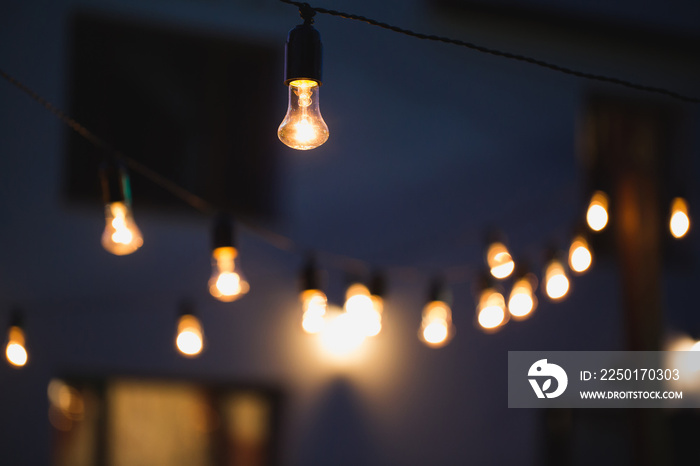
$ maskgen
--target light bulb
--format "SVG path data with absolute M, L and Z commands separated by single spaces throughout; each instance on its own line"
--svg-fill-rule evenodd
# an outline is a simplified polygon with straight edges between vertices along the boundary
M 554 259 L 546 266 L 545 279 L 545 288 L 547 296 L 553 300 L 559 300 L 565 297 L 569 290 L 569 281 L 563 266 L 559 260 Z
M 210 294 L 221 301 L 227 302 L 231 302 L 238 299 L 244 295 L 249 291 L 249 285 L 235 265 L 235 259 L 237 255 L 237 250 L 233 247 L 228 246 L 215 248 L 212 253 L 212 265 L 213 271 L 209 283 Z
M 302 328 L 308 333 L 313 334 L 321 332 L 325 325 L 325 316 L 327 309 L 327 298 L 325 294 L 319 290 L 313 289 L 303 290 L 300 296 L 302 303 L 303 314 L 302 321 Z
M 673 200 L 671 210 L 671 217 L 669 223 L 670 231 L 675 238 L 681 238 L 686 235 L 690 227 L 690 219 L 689 219 L 687 202 L 682 198 L 678 197 Z
M 178 332 L 176 338 L 176 347 L 184 356 L 191 357 L 199 355 L 203 348 L 203 333 L 201 324 L 195 316 L 190 314 L 183 314 L 178 321 Z
M 23 367 L 28 362 L 28 354 L 25 345 L 25 338 L 23 330 L 18 326 L 11 326 L 8 331 L 8 339 L 5 352 L 7 360 L 12 366 L 19 367 Z
M 329 137 L 328 128 L 320 113 L 319 100 L 319 86 L 316 81 L 304 79 L 298 79 L 289 82 L 289 103 L 286 115 L 278 129 L 278 138 L 286 145 L 294 149 L 301 150 L 313 149 L 323 144 Z
M 346 292 L 346 299 L 344 307 L 346 312 L 356 323 L 366 337 L 376 336 L 381 330 L 381 323 L 382 301 L 380 297 L 371 295 L 368 289 L 364 284 L 356 283 L 350 286 Z
M 494 242 L 489 247 L 487 253 L 487 263 L 490 268 L 490 271 L 493 276 L 498 279 L 503 279 L 509 276 L 513 272 L 515 265 L 509 252 L 505 245 L 499 242 Z
M 508 308 L 510 315 L 519 320 L 529 317 L 537 305 L 537 300 L 534 294 L 533 280 L 526 276 L 516 281 L 514 284 L 509 297 Z
M 106 205 L 105 210 L 105 215 L 106 225 L 102 237 L 102 244 L 105 250 L 116 255 L 125 255 L 133 253 L 142 246 L 143 242 L 141 233 L 135 222 L 130 208 L 126 202 L 111 202 Z
M 448 304 L 442 301 L 437 300 L 429 302 L 424 308 L 422 315 L 422 323 L 419 332 L 420 339 L 427 345 L 434 348 L 438 348 L 446 345 L 454 335 L 455 330 L 452 324 L 451 310 Z
M 572 270 L 577 273 L 582 273 L 588 270 L 592 263 L 592 254 L 587 241 L 583 236 L 579 235 L 573 241 L 569 250 L 569 265 Z
M 487 288 L 481 292 L 477 309 L 477 320 L 480 326 L 485 330 L 489 331 L 494 330 L 507 322 L 507 318 L 505 302 L 503 295 L 492 288 Z
M 603 191 L 595 191 L 589 204 L 586 216 L 587 222 L 590 228 L 595 231 L 600 231 L 604 229 L 608 222 L 608 197 Z

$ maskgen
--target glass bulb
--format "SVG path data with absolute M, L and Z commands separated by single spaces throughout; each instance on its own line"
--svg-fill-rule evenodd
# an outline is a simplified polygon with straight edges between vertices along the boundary
M 143 242 L 142 235 L 133 218 L 130 206 L 123 202 L 114 202 L 106 205 L 105 209 L 106 219 L 106 225 L 102 237 L 102 244 L 105 250 L 116 255 L 125 255 L 133 253 L 142 246 Z
M 10 326 L 8 333 L 8 339 L 6 347 L 6 358 L 10 364 L 16 367 L 21 367 L 27 364 L 28 358 L 28 354 L 25 347 L 25 338 L 24 333 L 20 327 L 16 326 Z
M 438 348 L 446 345 L 454 335 L 455 331 L 451 317 L 451 309 L 444 301 L 431 301 L 423 308 L 422 323 L 419 332 L 420 339 L 427 345 L 434 348 Z
M 517 319 L 524 319 L 530 316 L 532 312 L 537 306 L 537 300 L 534 294 L 532 282 L 529 278 L 523 277 L 515 282 L 511 291 L 508 303 L 508 308 L 510 315 Z
M 503 279 L 509 276 L 513 272 L 515 265 L 513 260 L 505 245 L 499 242 L 495 242 L 490 245 L 487 254 L 487 263 L 490 268 L 490 271 L 493 276 L 498 279 Z
M 569 267 L 575 272 L 582 273 L 588 270 L 592 263 L 592 254 L 587 242 L 583 236 L 577 236 L 572 243 L 569 250 Z
M 300 298 L 302 302 L 303 315 L 302 320 L 302 328 L 308 333 L 313 334 L 321 332 L 325 325 L 325 316 L 327 309 L 327 298 L 325 294 L 319 290 L 311 289 L 302 291 Z
M 690 219 L 689 219 L 687 202 L 682 198 L 678 197 L 673 200 L 671 209 L 672 213 L 669 223 L 670 231 L 675 238 L 681 238 L 686 235 L 690 227 Z
M 212 254 L 212 265 L 213 271 L 209 283 L 210 294 L 221 301 L 230 302 L 237 300 L 249 291 L 249 285 L 240 271 L 236 268 L 234 259 L 237 255 L 237 250 L 233 247 L 220 247 L 215 249 Z
M 176 339 L 176 346 L 180 353 L 188 357 L 193 357 L 199 355 L 203 348 L 203 333 L 201 324 L 197 318 L 190 314 L 185 314 L 180 317 L 178 324 L 178 333 Z
M 488 288 L 481 293 L 477 309 L 477 321 L 482 328 L 486 330 L 494 330 L 506 323 L 506 310 L 505 301 L 503 295 L 492 288 Z
M 278 138 L 286 145 L 294 149 L 301 150 L 313 149 L 325 143 L 329 136 L 328 128 L 320 113 L 319 102 L 319 86 L 317 82 L 312 80 L 295 80 L 289 83 L 289 104 L 286 116 L 278 128 Z
M 586 219 L 590 228 L 595 231 L 600 231 L 604 229 L 608 222 L 608 197 L 603 191 L 596 191 L 592 197 L 587 212 Z
M 565 297 L 569 290 L 569 281 L 566 275 L 563 265 L 557 259 L 553 259 L 547 266 L 545 274 L 545 288 L 547 296 L 553 300 L 559 300 Z
M 359 327 L 366 337 L 375 336 L 381 331 L 381 316 L 383 303 L 380 297 L 371 295 L 367 287 L 359 283 L 355 283 L 349 287 L 346 293 L 345 309 L 346 313 L 354 319 Z

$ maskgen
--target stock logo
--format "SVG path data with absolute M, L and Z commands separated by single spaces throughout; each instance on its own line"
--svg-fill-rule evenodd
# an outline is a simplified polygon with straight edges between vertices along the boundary
M 530 368 L 528 372 L 529 381 L 538 398 L 555 398 L 561 395 L 566 389 L 568 382 L 568 378 L 566 372 L 557 364 L 547 363 L 547 359 L 542 359 L 535 362 Z M 552 391 L 552 379 L 556 380 L 556 387 Z M 542 383 L 540 386 L 540 380 Z

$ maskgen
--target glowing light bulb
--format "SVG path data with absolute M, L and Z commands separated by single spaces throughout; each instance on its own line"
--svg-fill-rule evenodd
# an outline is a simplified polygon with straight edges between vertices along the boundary
M 316 81 L 303 79 L 299 79 L 289 82 L 289 104 L 286 116 L 278 128 L 278 138 L 286 145 L 294 149 L 301 150 L 313 149 L 325 143 L 329 136 L 328 128 L 320 113 L 319 104 L 319 86 Z
M 545 288 L 547 296 L 551 299 L 556 301 L 564 298 L 569 290 L 569 281 L 563 266 L 559 260 L 554 259 L 546 266 L 545 279 Z
M 325 326 L 320 335 L 320 342 L 325 352 L 334 357 L 347 358 L 357 351 L 365 340 L 365 333 L 360 322 L 350 314 L 346 312 L 336 314 L 329 318 L 329 322 Z
M 209 282 L 209 286 L 210 294 L 221 301 L 230 302 L 237 300 L 249 291 L 249 284 L 242 275 L 240 271 L 236 268 L 234 259 L 237 255 L 237 250 L 233 247 L 219 247 L 213 250 L 212 257 L 212 264 L 213 272 Z
M 592 263 L 592 254 L 587 241 L 583 236 L 579 235 L 573 241 L 569 250 L 569 265 L 572 270 L 577 273 L 582 273 L 588 270 Z
M 502 279 L 506 278 L 511 275 L 515 267 L 514 261 L 513 260 L 505 245 L 499 242 L 494 242 L 489 247 L 487 254 L 487 263 L 490 268 L 490 272 L 495 278 Z
M 7 360 L 12 366 L 19 367 L 23 367 L 28 362 L 28 354 L 25 345 L 25 338 L 23 330 L 17 326 L 11 326 L 8 331 L 8 339 L 5 352 Z
M 477 320 L 479 324 L 484 330 L 491 331 L 498 328 L 507 322 L 507 318 L 505 302 L 503 295 L 492 288 L 488 288 L 482 291 L 477 308 Z
M 321 332 L 325 325 L 325 316 L 327 309 L 327 298 L 325 294 L 319 290 L 313 289 L 303 290 L 300 296 L 302 303 L 303 312 L 302 327 L 307 333 L 313 334 Z
M 673 200 L 671 210 L 671 217 L 669 223 L 669 227 L 672 234 L 675 238 L 681 238 L 686 235 L 690 227 L 690 219 L 689 219 L 687 202 L 682 198 L 678 197 Z
M 178 332 L 176 338 L 176 347 L 184 356 L 191 357 L 199 355 L 203 349 L 203 333 L 201 324 L 197 318 L 190 314 L 183 314 L 178 321 Z
M 106 225 L 102 237 L 102 244 L 105 250 L 116 255 L 125 255 L 133 253 L 142 246 L 143 242 L 141 233 L 135 222 L 130 208 L 126 202 L 113 202 L 106 205 L 105 211 Z
M 595 231 L 600 231 L 604 229 L 608 222 L 608 197 L 603 191 L 596 191 L 593 195 L 589 204 L 586 217 L 589 227 Z
M 381 330 L 382 299 L 377 296 L 372 296 L 366 286 L 358 283 L 355 283 L 350 286 L 346 292 L 346 299 L 344 307 L 346 312 L 357 324 L 362 330 L 363 334 L 367 337 L 376 336 Z
M 534 294 L 533 278 L 526 276 L 516 281 L 514 284 L 509 297 L 508 306 L 508 311 L 515 319 L 522 320 L 530 316 L 532 312 L 537 307 L 537 300 Z
M 451 310 L 448 304 L 442 301 L 435 300 L 430 302 L 424 307 L 422 315 L 422 324 L 419 333 L 420 339 L 427 345 L 434 348 L 438 348 L 446 345 L 454 335 L 455 331 L 453 324 L 452 326 Z

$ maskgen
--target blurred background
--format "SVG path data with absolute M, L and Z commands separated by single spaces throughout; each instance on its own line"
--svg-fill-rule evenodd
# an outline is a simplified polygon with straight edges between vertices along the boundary
M 288 31 L 301 22 L 297 8 L 274 0 L 33 0 L 0 5 L 0 66 L 127 155 L 238 218 L 236 264 L 246 275 L 251 291 L 235 302 L 220 302 L 210 295 L 212 217 L 195 210 L 137 173 L 132 173 L 133 211 L 145 243 L 136 253 L 120 257 L 105 252 L 99 241 L 106 224 L 98 171 L 103 154 L 7 81 L 0 82 L 0 244 L 0 319 L 4 333 L 16 309 L 21 311 L 28 361 L 21 369 L 0 363 L 0 463 L 10 465 L 451 465 L 455 464 L 588 465 L 688 464 L 700 421 L 696 410 L 528 410 L 507 408 L 507 353 L 520 350 L 626 350 L 689 349 L 700 336 L 695 290 L 700 276 L 700 242 L 692 221 L 699 217 L 700 131 L 696 105 L 584 80 L 454 46 L 419 40 L 321 13 L 314 19 L 325 49 L 320 106 L 331 136 L 319 149 L 298 152 L 283 145 L 275 135 L 287 108 L 283 45 Z M 700 3 L 693 1 L 412 0 L 379 2 L 346 0 L 312 4 L 362 15 L 418 31 L 443 35 L 588 71 L 700 97 Z M 556 303 L 537 290 L 538 305 L 531 317 L 485 332 L 477 322 L 476 311 L 489 236 L 497 231 L 518 265 L 527 263 L 540 280 L 552 250 L 567 253 L 595 190 L 609 194 L 610 225 L 588 238 L 594 258 L 590 271 L 570 278 L 569 293 Z M 381 332 L 339 355 L 325 338 L 303 332 L 299 279 L 307 251 L 315 251 L 324 292 L 332 306 L 342 307 L 349 276 L 365 279 L 378 269 L 386 279 Z M 450 288 L 455 335 L 443 348 L 430 348 L 419 339 L 422 311 L 436 275 Z M 200 320 L 205 348 L 196 358 L 183 357 L 174 345 L 184 299 Z M 668 231 L 671 201 L 679 195 L 687 200 L 692 229 L 678 241 Z M 513 277 L 500 284 L 507 296 Z

